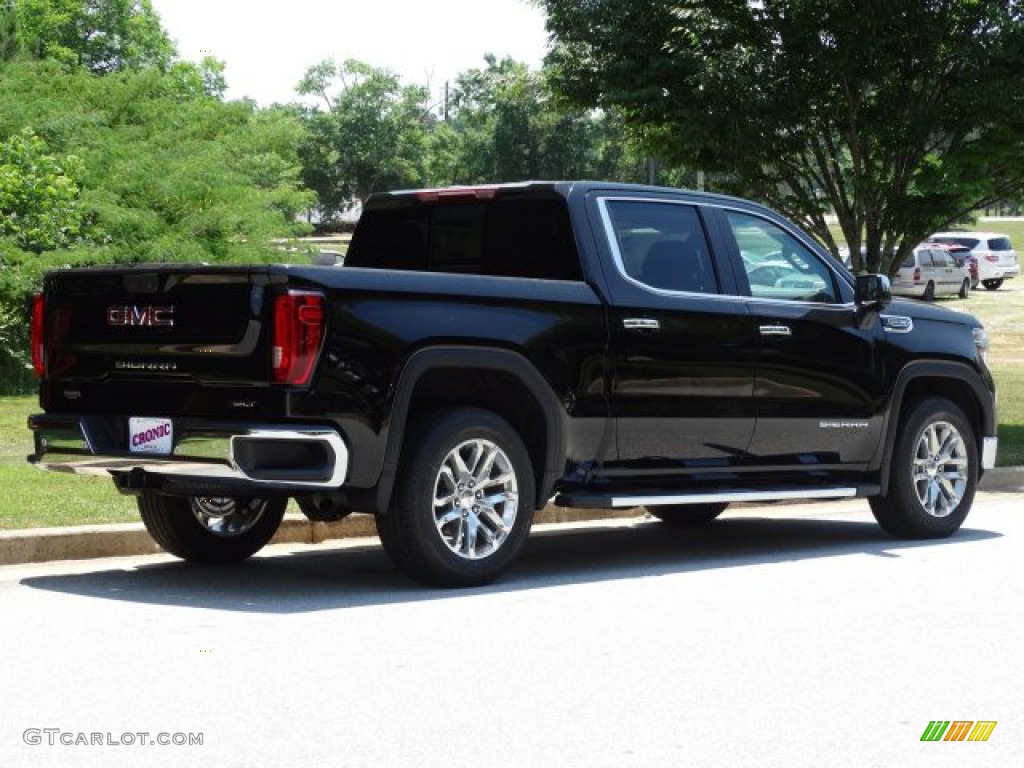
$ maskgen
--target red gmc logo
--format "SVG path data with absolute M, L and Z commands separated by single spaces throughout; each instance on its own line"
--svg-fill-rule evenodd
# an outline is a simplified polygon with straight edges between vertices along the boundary
M 112 327 L 144 326 L 149 327 L 174 327 L 174 306 L 133 306 L 127 305 L 108 307 L 106 317 L 107 324 Z

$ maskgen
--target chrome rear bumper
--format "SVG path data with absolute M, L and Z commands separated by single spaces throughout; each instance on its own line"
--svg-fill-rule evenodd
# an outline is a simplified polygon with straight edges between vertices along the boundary
M 243 425 L 195 420 L 175 421 L 174 450 L 167 456 L 130 452 L 119 422 L 128 421 L 117 417 L 89 417 L 38 415 L 29 418 L 29 427 L 34 433 L 35 453 L 27 459 L 42 470 L 79 474 L 117 477 L 125 475 L 175 478 L 192 482 L 223 482 L 284 490 L 336 489 L 344 483 L 348 472 L 349 454 L 343 438 L 331 428 L 317 425 Z

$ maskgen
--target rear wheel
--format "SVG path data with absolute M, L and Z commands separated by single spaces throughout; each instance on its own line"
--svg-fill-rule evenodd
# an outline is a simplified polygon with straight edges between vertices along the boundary
M 410 441 L 405 447 L 389 511 L 377 517 L 377 529 L 387 554 L 410 576 L 429 585 L 456 587 L 483 585 L 497 578 L 513 563 L 527 541 L 535 505 L 534 477 L 530 457 L 517 431 L 496 413 L 477 408 L 448 408 L 431 411 L 409 431 Z
M 934 282 L 929 281 L 926 286 L 925 290 L 922 297 L 926 301 L 933 301 L 935 298 L 935 289 Z
M 170 553 L 189 561 L 209 563 L 229 563 L 246 559 L 267 544 L 278 529 L 287 504 L 287 498 L 260 499 L 217 497 L 175 497 L 146 493 L 138 498 L 138 507 L 146 529 L 161 547 Z
M 650 506 L 646 508 L 648 513 L 670 526 L 675 527 L 691 527 L 703 525 L 709 523 L 721 515 L 727 507 L 727 503 L 705 503 L 703 504 L 681 504 Z
M 965 299 L 969 297 L 970 291 L 970 278 L 965 278 L 961 286 L 959 293 L 959 298 Z
M 987 290 L 994 291 L 1000 288 L 1003 283 L 1003 279 L 990 279 L 986 280 L 982 280 L 982 284 Z
M 959 407 L 947 398 L 931 397 L 916 403 L 901 422 L 893 453 L 887 495 L 869 499 L 874 517 L 886 531 L 898 537 L 916 539 L 947 537 L 958 529 L 969 512 L 974 497 L 978 468 L 977 442 L 970 424 Z

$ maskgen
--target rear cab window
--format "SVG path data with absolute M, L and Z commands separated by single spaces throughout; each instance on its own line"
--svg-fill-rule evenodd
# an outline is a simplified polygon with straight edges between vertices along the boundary
M 578 281 L 583 279 L 580 261 L 565 201 L 560 195 L 484 199 L 477 198 L 421 201 L 413 197 L 401 197 L 367 209 L 361 217 L 345 260 L 347 266 L 354 267 Z

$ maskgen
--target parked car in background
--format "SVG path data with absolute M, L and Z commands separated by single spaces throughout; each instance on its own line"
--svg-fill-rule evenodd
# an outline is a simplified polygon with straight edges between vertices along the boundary
M 977 257 L 973 253 L 970 248 L 959 244 L 933 243 L 929 242 L 924 244 L 932 247 L 936 247 L 944 249 L 962 266 L 966 268 L 970 276 L 972 290 L 977 289 L 980 282 L 979 270 Z
M 972 231 L 949 231 L 936 233 L 929 238 L 929 242 L 935 242 L 960 245 L 969 248 L 977 261 L 980 282 L 987 290 L 997 290 L 1005 280 L 1019 276 L 1020 268 L 1017 254 L 1007 236 L 999 233 Z
M 965 299 L 969 294 L 971 286 L 971 275 L 966 265 L 957 262 L 944 244 L 923 244 L 916 247 L 912 253 L 901 265 L 892 282 L 892 292 L 896 295 L 916 297 L 929 301 L 940 295 L 958 295 Z

